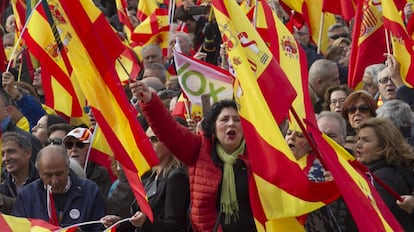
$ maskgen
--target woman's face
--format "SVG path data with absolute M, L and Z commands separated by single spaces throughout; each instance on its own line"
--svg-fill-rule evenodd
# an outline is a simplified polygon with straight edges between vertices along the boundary
M 216 137 L 224 149 L 228 153 L 232 153 L 237 149 L 241 142 L 243 138 L 243 131 L 241 125 L 240 118 L 237 110 L 231 107 L 227 107 L 222 109 L 216 120 L 215 124 L 216 132 L 215 130 Z
M 352 128 L 357 129 L 361 123 L 362 122 L 366 119 L 372 117 L 371 113 L 370 108 L 366 102 L 362 99 L 358 99 L 355 103 L 355 104 L 349 107 L 348 112 L 348 119 L 350 124 Z
M 286 134 L 285 139 L 289 147 L 297 160 L 298 160 L 308 153 L 311 149 L 309 144 L 302 132 L 294 131 L 289 129 Z
M 48 117 L 46 116 L 42 116 L 38 121 L 36 125 L 32 129 L 32 134 L 39 139 L 42 144 L 45 144 L 48 137 L 47 128 L 47 121 Z
M 329 105 L 331 113 L 332 112 L 342 113 L 343 104 L 344 103 L 347 96 L 346 92 L 345 92 L 341 90 L 335 90 L 337 91 L 333 91 L 330 96 L 330 105 Z
M 167 147 L 160 141 L 158 139 L 153 132 L 151 128 L 148 128 L 146 133 L 152 144 L 152 146 L 160 162 L 161 163 L 167 159 L 171 153 Z
M 379 155 L 378 151 L 382 150 L 379 146 L 379 139 L 373 128 L 369 127 L 365 127 L 361 129 L 360 129 L 355 147 L 355 156 L 358 161 L 364 164 L 368 164 L 372 162 L 381 158 L 381 155 Z

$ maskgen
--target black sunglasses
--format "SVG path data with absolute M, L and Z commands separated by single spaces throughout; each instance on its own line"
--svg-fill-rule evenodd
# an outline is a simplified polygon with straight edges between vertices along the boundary
M 348 113 L 353 114 L 358 110 L 360 112 L 364 114 L 368 113 L 370 111 L 370 107 L 369 106 L 364 104 L 364 105 L 357 106 L 353 106 L 348 109 Z
M 47 139 L 46 146 L 51 145 L 61 145 L 62 143 L 62 139 L 60 138 L 54 138 L 50 139 Z
M 160 141 L 159 140 L 157 136 L 150 136 L 148 139 L 153 143 Z
M 85 147 L 86 145 L 86 144 L 80 141 L 75 142 L 75 143 L 71 141 L 69 141 L 65 143 L 66 150 L 67 149 L 72 149 L 74 146 L 75 144 L 77 148 L 81 149 Z
M 348 33 L 343 33 L 341 34 L 333 35 L 328 38 L 330 38 L 334 40 L 335 40 L 342 37 L 344 38 L 348 38 Z

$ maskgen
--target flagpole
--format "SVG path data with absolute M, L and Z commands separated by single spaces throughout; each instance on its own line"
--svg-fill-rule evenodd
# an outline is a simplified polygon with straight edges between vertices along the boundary
M 391 54 L 390 47 L 392 47 L 392 44 L 390 42 L 390 38 L 389 38 L 390 36 L 387 29 L 384 30 L 385 34 L 386 44 L 387 49 L 387 53 L 390 54 Z
M 170 41 L 172 33 L 172 31 L 173 27 L 171 26 L 173 23 L 173 18 L 175 17 L 173 17 L 175 9 L 175 0 L 170 0 L 169 4 L 168 15 L 168 19 L 170 27 L 169 28 L 168 41 Z M 167 55 L 168 57 L 172 54 L 168 54 L 170 53 L 170 49 L 167 49 Z
M 324 167 L 326 171 L 327 169 L 328 171 L 327 166 L 322 158 L 320 153 L 316 146 L 315 142 L 314 141 L 311 137 L 306 130 L 304 126 L 300 120 L 298 115 L 295 109 L 294 109 L 292 105 L 290 108 L 290 111 L 293 115 L 306 139 L 314 152 L 314 153 L 316 157 L 321 163 L 323 167 Z
M 322 44 L 322 37 L 323 33 L 324 17 L 325 19 L 324 14 L 326 13 L 322 12 L 321 11 L 320 27 L 318 38 L 318 42 L 317 51 L 318 55 L 320 53 L 320 49 Z
M 21 31 L 20 32 L 19 36 L 13 47 L 13 49 L 10 55 L 10 60 L 9 61 L 6 68 L 6 72 L 8 72 L 10 68 L 12 59 L 11 60 L 11 56 L 12 58 L 16 52 L 18 46 L 22 38 L 23 34 L 27 28 L 28 23 L 30 20 L 33 14 L 34 10 L 32 10 L 27 18 L 25 23 Z M 41 2 L 43 0 L 39 0 L 36 4 L 33 9 L 36 9 Z
M 253 21 L 253 25 L 256 30 L 257 26 L 257 16 L 258 12 L 257 14 L 258 6 L 257 8 L 258 4 L 258 0 L 255 0 L 255 7 Z
M 128 71 L 121 61 L 119 57 L 116 59 L 117 61 L 121 66 L 123 70 L 127 75 L 129 78 L 129 80 L 135 81 L 136 79 L 136 77 L 132 78 L 129 73 Z
M 90 153 L 92 149 L 92 145 L 94 141 L 95 136 L 98 129 L 98 124 L 97 122 L 94 128 L 93 127 L 93 132 L 91 136 L 91 140 L 90 141 L 89 146 L 86 157 L 85 162 L 83 169 L 86 175 L 86 170 L 90 155 Z M 89 109 L 92 110 L 92 109 L 93 108 Z

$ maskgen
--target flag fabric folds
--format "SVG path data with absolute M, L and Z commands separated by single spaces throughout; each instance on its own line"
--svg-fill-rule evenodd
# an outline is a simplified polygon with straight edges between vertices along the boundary
M 156 9 L 155 11 L 135 28 L 131 36 L 131 39 L 133 42 L 134 49 L 140 57 L 140 49 L 148 44 L 156 44 L 160 46 L 163 51 L 163 55 L 166 56 L 168 47 L 169 37 L 169 26 L 168 9 Z
M 308 126 L 308 129 L 315 141 L 318 147 L 322 151 L 321 155 L 328 169 L 332 174 L 340 190 L 341 194 L 349 209 L 356 224 L 357 224 L 359 231 L 404 231 L 378 193 L 373 185 L 368 179 L 365 172 L 361 172 L 357 165 L 357 161 L 342 147 L 325 135 L 322 136 L 320 131 L 315 126 Z M 367 215 L 369 215 L 369 220 L 366 220 Z
M 323 3 L 322 0 L 281 0 L 280 2 L 284 4 L 292 10 L 297 12 L 294 14 L 301 14 L 308 26 L 311 40 L 316 44 L 314 45 L 320 45 L 319 51 L 326 52 L 328 48 L 328 31 L 329 26 L 335 23 L 335 19 L 333 14 L 325 12 L 325 14 L 322 10 Z M 321 40 L 321 41 L 318 40 L 321 32 Z M 322 27 L 320 26 L 323 22 Z M 320 18 L 323 17 L 323 20 Z
M 323 206 L 337 197 L 337 190 L 335 184 L 331 182 L 323 183 L 310 182 L 294 160 L 293 155 L 284 140 L 278 125 L 287 117 L 290 106 L 296 94 L 289 82 L 270 51 L 246 17 L 242 17 L 243 12 L 236 2 L 231 0 L 213 1 L 213 6 L 217 22 L 221 31 L 224 43 L 227 45 L 229 58 L 237 74 L 234 89 L 235 98 L 239 106 L 239 111 L 243 128 L 253 174 L 249 187 L 251 204 L 256 224 L 259 231 L 274 231 L 276 226 L 272 226 L 272 222 L 283 219 L 296 221 L 296 217 L 307 213 Z M 276 97 L 274 92 L 282 89 Z M 285 176 L 289 172 L 289 179 Z
M 366 67 L 372 64 L 382 63 L 386 60 L 383 54 L 387 52 L 382 19 L 382 7 L 378 2 L 370 0 L 361 0 L 363 1 L 358 1 L 354 23 L 350 59 L 348 73 L 348 86 L 354 89 L 362 89 L 362 79 L 365 67 Z
M 124 49 L 124 46 L 102 13 L 89 1 L 82 1 L 60 0 L 60 4 L 55 7 L 65 21 L 64 25 L 71 29 L 71 39 L 67 45 L 68 56 L 72 65 L 76 80 L 88 101 L 89 105 L 93 111 L 97 122 L 108 140 L 115 155 L 115 159 L 119 161 L 123 168 L 136 198 L 142 211 L 152 220 L 152 211 L 147 201 L 145 191 L 138 177 L 158 162 L 152 147 L 138 121 L 134 119 L 136 115 L 128 101 L 115 70 L 115 62 Z
M 229 73 L 219 68 L 218 67 L 182 54 L 176 51 L 174 51 L 175 64 L 180 85 L 182 90 L 190 101 L 192 106 L 197 105 L 201 108 L 202 104 L 201 96 L 209 93 L 211 105 L 212 104 L 224 99 L 231 99 L 233 96 L 233 79 Z
M 268 25 L 275 23 L 275 27 L 268 26 L 268 30 L 261 30 L 272 34 L 274 36 L 270 36 L 278 42 L 271 44 L 275 46 L 271 49 L 285 72 L 291 83 L 296 89 L 298 96 L 293 103 L 292 107 L 296 112 L 301 122 L 306 128 L 305 133 L 310 132 L 316 144 L 322 162 L 327 170 L 331 171 L 339 189 L 360 231 L 388 231 L 401 229 L 375 189 L 367 179 L 364 172 L 362 173 L 348 162 L 356 162 L 354 158 L 341 147 L 325 136 L 322 136 L 317 128 L 315 116 L 309 97 L 308 89 L 307 66 L 305 56 L 302 50 L 288 30 L 278 18 L 274 14 L 272 19 L 270 10 L 265 1 L 259 1 L 264 9 L 258 11 L 258 17 L 265 19 Z M 370 223 L 366 223 L 364 215 L 373 215 L 373 219 Z M 291 127 L 295 130 L 301 130 L 296 123 L 291 123 Z M 259 20 L 258 27 L 262 26 Z M 371 212 L 366 214 L 365 209 Z
M 330 13 L 342 16 L 345 20 L 350 21 L 355 15 L 355 7 L 356 5 L 355 0 L 323 0 L 323 4 L 322 9 L 323 12 L 330 12 Z
M 142 22 L 154 12 L 158 7 L 156 0 L 148 0 L 144 1 L 139 1 L 138 3 L 137 12 L 137 16 L 138 20 Z
M 57 30 L 52 31 L 52 28 L 65 23 L 64 19 L 60 17 L 55 18 L 51 18 L 56 6 L 52 4 L 51 11 L 44 1 L 33 9 L 31 17 L 27 24 L 27 28 L 23 33 L 23 37 L 29 49 L 39 61 L 41 65 L 45 67 L 42 72 L 42 84 L 43 82 L 46 98 L 46 105 L 70 117 L 81 117 L 83 113 L 82 108 L 85 103 L 83 96 L 76 87 L 71 83 L 72 67 L 68 60 L 66 52 L 66 44 L 71 40 L 71 34 L 66 30 L 61 30 L 62 35 L 59 35 Z
M 60 229 L 60 227 L 55 226 L 43 220 L 39 219 L 35 219 L 16 217 L 4 214 L 0 214 L 0 231 L 5 232 L 19 232 L 23 231 L 42 232 L 50 232 L 55 231 Z
M 414 41 L 408 33 L 401 17 L 398 11 L 396 4 L 392 1 L 382 1 L 383 16 L 384 24 L 384 28 L 386 29 L 386 33 L 390 33 L 390 39 L 392 46 L 393 54 L 396 58 L 400 64 L 401 68 L 400 72 L 403 79 L 408 85 L 413 86 L 414 84 L 414 50 L 413 52 Z

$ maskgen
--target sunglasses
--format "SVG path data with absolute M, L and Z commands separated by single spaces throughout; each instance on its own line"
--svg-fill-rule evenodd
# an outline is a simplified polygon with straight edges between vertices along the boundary
M 386 84 L 390 81 L 393 82 L 391 78 L 389 77 L 385 77 L 383 78 L 378 80 L 378 82 L 382 84 Z
M 349 37 L 348 36 L 348 33 L 343 33 L 341 34 L 333 35 L 328 38 L 335 40 L 342 37 L 345 38 Z
M 348 113 L 353 114 L 358 110 L 361 113 L 365 114 L 369 112 L 370 112 L 370 108 L 369 106 L 364 104 L 364 105 L 357 106 L 353 106 L 348 109 Z
M 159 140 L 157 136 L 151 136 L 148 138 L 151 142 L 152 143 L 159 142 Z
M 75 142 L 75 143 L 71 141 L 69 141 L 65 143 L 66 150 L 67 149 L 71 149 L 75 146 L 80 149 L 83 149 L 86 145 L 86 144 L 80 141 Z
M 61 145 L 62 143 L 62 139 L 60 138 L 55 138 L 51 139 L 47 139 L 46 146 L 51 145 Z

